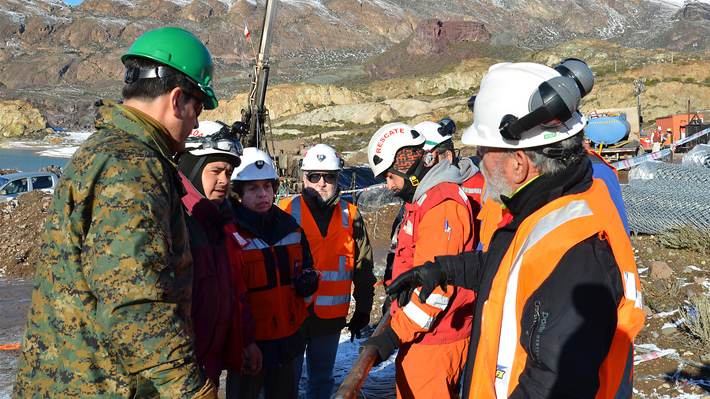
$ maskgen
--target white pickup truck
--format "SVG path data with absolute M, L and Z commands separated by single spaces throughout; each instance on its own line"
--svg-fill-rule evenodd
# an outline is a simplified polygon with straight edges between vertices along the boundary
M 48 172 L 25 172 L 3 175 L 0 176 L 0 202 L 8 201 L 22 194 L 39 189 L 48 193 L 53 193 L 55 187 L 58 181 L 58 177 L 54 173 Z

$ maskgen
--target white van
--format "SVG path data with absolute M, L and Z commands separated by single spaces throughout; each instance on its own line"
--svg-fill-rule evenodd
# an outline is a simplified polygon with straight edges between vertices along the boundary
M 53 173 L 49 172 L 28 172 L 24 173 L 17 173 L 4 175 L 0 175 L 0 202 L 4 201 L 8 201 L 22 194 L 39 189 L 48 193 L 53 193 L 56 185 L 58 181 L 58 177 Z

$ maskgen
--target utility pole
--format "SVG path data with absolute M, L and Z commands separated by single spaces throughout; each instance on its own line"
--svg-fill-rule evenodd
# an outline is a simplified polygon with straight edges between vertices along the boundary
M 634 87 L 634 92 L 637 96 L 638 100 L 638 109 L 639 131 L 639 137 L 642 131 L 642 127 L 643 119 L 641 113 L 641 100 L 640 96 L 644 89 L 644 84 L 646 80 L 645 78 L 639 79 L 641 80 L 636 79 L 633 81 Z

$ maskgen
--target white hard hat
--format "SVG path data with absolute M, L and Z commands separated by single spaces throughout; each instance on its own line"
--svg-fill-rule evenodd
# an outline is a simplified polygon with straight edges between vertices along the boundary
M 369 164 L 375 176 L 379 176 L 386 172 L 394 163 L 396 153 L 401 148 L 413 146 L 421 146 L 425 141 L 424 136 L 415 130 L 412 126 L 402 123 L 390 123 L 381 127 L 372 137 L 368 145 L 368 158 Z
M 184 151 L 198 157 L 209 155 L 226 155 L 236 158 L 235 165 L 239 165 L 240 161 L 239 157 L 242 152 L 242 146 L 240 142 L 231 136 L 231 129 L 226 125 L 220 122 L 206 121 L 201 121 L 197 129 L 193 129 L 187 140 Z
M 274 179 L 279 177 L 268 154 L 254 147 L 248 147 L 243 150 L 242 161 L 241 165 L 234 170 L 231 180 L 245 181 L 266 180 Z
M 342 169 L 343 161 L 335 150 L 331 147 L 325 144 L 318 144 L 307 150 L 303 158 L 301 170 L 306 171 L 341 171 Z
M 535 63 L 501 63 L 491 66 L 482 80 L 479 92 L 473 102 L 474 122 L 463 134 L 462 141 L 468 145 L 514 149 L 544 146 L 558 142 L 570 137 L 581 131 L 586 125 L 587 119 L 578 109 L 580 99 L 591 91 L 594 81 L 592 72 L 584 62 L 574 59 L 569 59 L 564 61 L 554 69 Z
M 452 140 L 452 131 L 440 123 L 429 121 L 424 121 L 414 126 L 414 129 L 425 137 L 425 143 L 423 147 L 424 150 L 428 151 L 448 140 Z M 449 119 L 446 119 L 452 122 L 454 122 Z M 454 125 L 453 124 L 455 130 L 455 123 Z

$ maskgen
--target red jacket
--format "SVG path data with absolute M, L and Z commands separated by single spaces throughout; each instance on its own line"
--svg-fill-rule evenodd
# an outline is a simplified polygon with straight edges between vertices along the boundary
M 241 277 L 242 258 L 241 249 L 235 237 L 231 233 L 235 231 L 235 221 L 229 203 L 225 202 L 219 206 L 202 196 L 181 173 L 188 194 L 181 199 L 187 210 L 186 220 L 190 238 L 190 247 L 193 260 L 193 277 L 192 318 L 196 336 L 195 351 L 198 361 L 205 369 L 207 376 L 216 383 L 219 379 L 223 364 L 227 364 L 232 370 L 241 371 L 243 347 L 253 343 L 254 322 L 246 302 L 245 290 Z
M 405 204 L 406 210 L 397 238 L 398 242 L 393 267 L 393 279 L 412 267 L 434 259 L 434 256 L 450 254 L 472 249 L 472 220 L 466 195 L 456 183 L 444 182 L 438 184 L 428 191 L 413 204 Z M 419 302 L 418 297 L 411 300 L 404 308 L 400 309 L 396 302 L 391 305 L 392 319 L 392 327 L 402 342 L 414 342 L 424 344 L 438 344 L 451 343 L 466 338 L 470 335 L 475 293 L 469 290 L 449 286 L 446 293 L 438 287 L 424 305 Z

